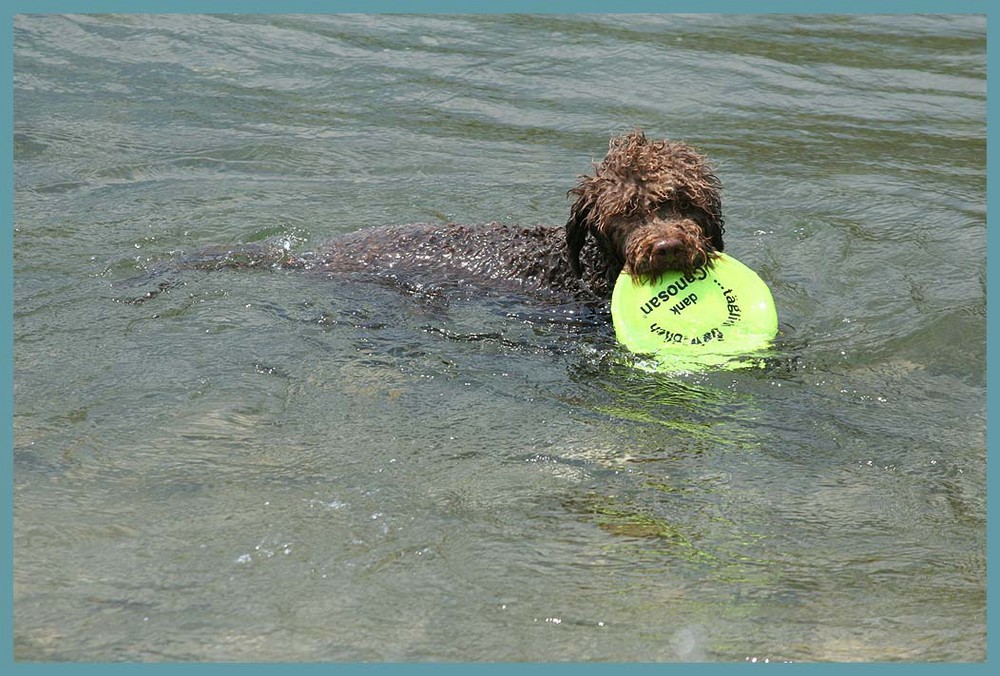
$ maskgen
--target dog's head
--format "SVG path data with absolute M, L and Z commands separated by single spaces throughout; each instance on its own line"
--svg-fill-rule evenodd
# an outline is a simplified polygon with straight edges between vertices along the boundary
M 581 175 L 578 186 L 568 192 L 576 196 L 566 228 L 570 264 L 578 277 L 583 275 L 580 255 L 589 234 L 608 259 L 609 283 L 613 283 L 623 268 L 635 279 L 646 278 L 654 282 L 667 271 L 689 271 L 711 261 L 723 248 L 724 224 L 721 209 L 721 183 L 704 157 L 684 142 L 648 141 L 640 130 L 610 139 L 608 153 L 602 162 L 594 166 L 594 175 Z

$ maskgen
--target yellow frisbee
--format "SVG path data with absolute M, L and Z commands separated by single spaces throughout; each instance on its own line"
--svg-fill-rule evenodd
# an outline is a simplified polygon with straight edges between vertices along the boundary
M 655 284 L 637 283 L 623 270 L 612 293 L 611 310 L 617 340 L 634 353 L 654 356 L 657 370 L 689 370 L 738 364 L 740 358 L 767 347 L 778 332 L 777 314 L 772 295 L 766 284 L 754 271 L 726 254 L 719 254 L 710 266 L 700 266 L 690 273 L 668 272 Z

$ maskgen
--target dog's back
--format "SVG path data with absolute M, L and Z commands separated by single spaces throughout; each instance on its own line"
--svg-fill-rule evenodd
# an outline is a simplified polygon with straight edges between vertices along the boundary
M 315 252 L 314 263 L 307 267 L 333 272 L 362 272 L 384 277 L 394 277 L 403 282 L 430 281 L 436 284 L 464 284 L 502 286 L 525 291 L 543 291 L 576 295 L 590 293 L 603 297 L 605 289 L 593 289 L 573 271 L 567 253 L 565 228 L 542 226 L 526 227 L 493 222 L 477 225 L 448 224 L 444 225 L 418 224 L 379 227 L 362 230 L 330 240 Z

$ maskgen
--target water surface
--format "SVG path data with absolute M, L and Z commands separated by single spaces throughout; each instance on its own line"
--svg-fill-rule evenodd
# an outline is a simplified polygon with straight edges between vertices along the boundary
M 20 660 L 964 661 L 985 659 L 985 220 L 985 18 L 973 16 L 377 16 L 23 16 L 15 20 L 15 657 Z M 727 251 L 758 271 L 772 288 L 785 332 L 771 368 L 665 377 L 629 367 L 602 313 L 504 295 L 436 294 L 288 271 L 189 271 L 148 302 L 127 303 L 151 288 L 131 281 L 204 246 L 281 239 L 296 252 L 355 229 L 408 221 L 564 224 L 575 178 L 603 156 L 609 134 L 635 127 L 692 143 L 712 157 L 725 187 Z

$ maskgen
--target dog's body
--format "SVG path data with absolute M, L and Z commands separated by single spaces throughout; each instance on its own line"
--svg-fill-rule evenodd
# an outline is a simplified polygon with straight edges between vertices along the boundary
M 667 271 L 690 271 L 711 261 L 723 249 L 720 183 L 704 157 L 685 143 L 667 141 L 649 142 L 640 130 L 610 139 L 608 153 L 591 175 L 582 175 L 577 186 L 568 192 L 577 197 L 564 228 L 546 226 L 524 227 L 495 223 L 480 225 L 399 225 L 362 230 L 330 240 L 311 253 L 298 255 L 279 248 L 256 245 L 237 249 L 206 249 L 186 259 L 189 266 L 206 268 L 271 266 L 309 269 L 332 273 L 368 273 L 410 285 L 474 285 L 515 289 L 529 292 L 544 291 L 588 300 L 609 298 L 622 269 L 636 279 L 656 279 Z
M 563 295 L 608 297 L 611 290 L 606 284 L 611 272 L 594 244 L 586 244 L 578 256 L 585 264 L 581 276 L 574 272 L 564 229 L 547 226 L 524 227 L 497 223 L 476 225 L 449 224 L 445 225 L 414 224 L 366 229 L 330 240 L 304 262 L 306 267 L 333 272 L 367 272 L 383 277 L 390 276 L 406 283 L 418 282 L 422 283 L 489 286 L 529 292 L 548 291 Z
M 523 227 L 494 223 L 476 226 L 456 225 L 423 225 L 391 226 L 361 231 L 335 239 L 322 246 L 305 266 L 332 271 L 354 271 L 472 283 L 512 285 L 528 290 L 542 290 L 608 298 L 622 269 L 636 278 L 656 279 L 668 270 L 689 271 L 712 260 L 723 249 L 720 183 L 703 156 L 684 143 L 666 141 L 650 142 L 638 131 L 611 139 L 607 156 L 569 192 L 577 196 L 564 229 L 544 226 Z

